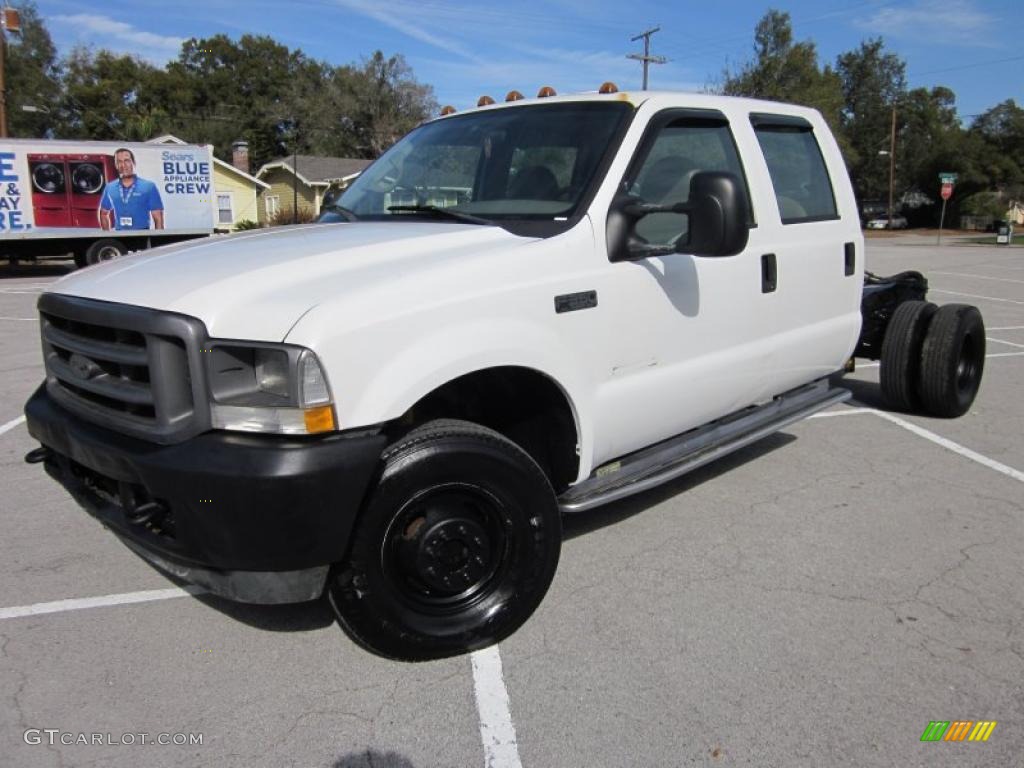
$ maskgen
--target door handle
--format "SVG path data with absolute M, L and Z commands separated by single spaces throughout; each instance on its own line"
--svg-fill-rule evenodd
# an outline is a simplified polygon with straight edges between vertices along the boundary
M 777 287 L 777 266 L 776 255 L 773 253 L 761 255 L 761 287 L 762 293 L 770 293 L 775 291 Z
M 855 273 L 856 263 L 856 250 L 854 242 L 847 242 L 844 246 L 844 272 L 845 276 L 851 276 Z

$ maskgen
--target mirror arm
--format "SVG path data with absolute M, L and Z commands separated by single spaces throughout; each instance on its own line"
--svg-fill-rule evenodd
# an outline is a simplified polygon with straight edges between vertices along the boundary
M 637 220 L 649 214 L 656 213 L 690 213 L 692 209 L 689 203 L 683 202 L 677 203 L 670 205 L 661 205 L 638 201 L 629 203 L 622 208 L 623 212 Z
M 636 242 L 630 242 L 628 248 L 630 255 L 636 258 L 644 258 L 671 255 L 677 253 L 677 247 L 674 245 L 654 245 Z

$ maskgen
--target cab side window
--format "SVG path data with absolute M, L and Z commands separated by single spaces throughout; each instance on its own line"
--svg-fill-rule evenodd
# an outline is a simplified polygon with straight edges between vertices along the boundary
M 682 117 L 664 124 L 646 144 L 646 152 L 638 168 L 626 181 L 626 192 L 645 202 L 661 205 L 669 205 L 688 201 L 691 181 L 699 171 L 725 171 L 733 174 L 745 185 L 745 176 L 726 119 Z M 673 245 L 687 234 L 688 215 L 673 213 L 654 213 L 638 221 L 635 232 L 651 245 Z
M 770 174 L 783 225 L 838 219 L 834 194 L 826 166 L 811 124 L 801 118 L 788 116 L 752 115 L 751 119 Z

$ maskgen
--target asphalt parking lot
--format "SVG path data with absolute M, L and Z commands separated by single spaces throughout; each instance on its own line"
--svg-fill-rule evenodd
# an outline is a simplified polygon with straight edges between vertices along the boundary
M 915 267 L 930 277 L 932 301 L 976 303 L 986 319 L 989 355 L 982 390 L 970 413 L 954 422 L 884 412 L 877 394 L 877 367 L 863 365 L 847 380 L 856 400 L 806 421 L 667 486 L 568 521 L 559 571 L 543 604 L 526 626 L 496 649 L 434 663 L 404 664 L 383 661 L 359 649 L 334 625 L 327 603 L 267 608 L 239 606 L 182 590 L 129 552 L 22 456 L 36 446 L 20 421 L 21 406 L 42 378 L 34 305 L 39 293 L 64 267 L 0 268 L 0 489 L 0 764 L 14 766 L 328 766 L 334 768 L 717 766 L 1020 766 L 1024 735 L 1024 249 L 935 244 L 912 236 L 868 241 L 868 268 L 885 275 Z M 922 732 L 933 721 L 996 721 L 987 742 L 921 742 Z

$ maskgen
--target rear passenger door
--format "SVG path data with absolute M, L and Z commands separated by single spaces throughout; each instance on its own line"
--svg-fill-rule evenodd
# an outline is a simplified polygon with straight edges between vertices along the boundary
M 822 124 L 817 128 L 808 120 L 798 116 L 758 113 L 749 115 L 773 189 L 775 206 L 765 205 L 758 222 L 772 244 L 772 259 L 776 268 L 771 323 L 774 333 L 775 360 L 771 376 L 777 393 L 838 370 L 852 350 L 860 328 L 859 308 L 863 266 L 862 241 L 856 217 L 849 214 L 843 219 L 839 202 L 852 198 L 848 190 L 838 189 L 836 183 L 846 184 L 845 170 L 835 165 L 842 162 L 830 133 Z

